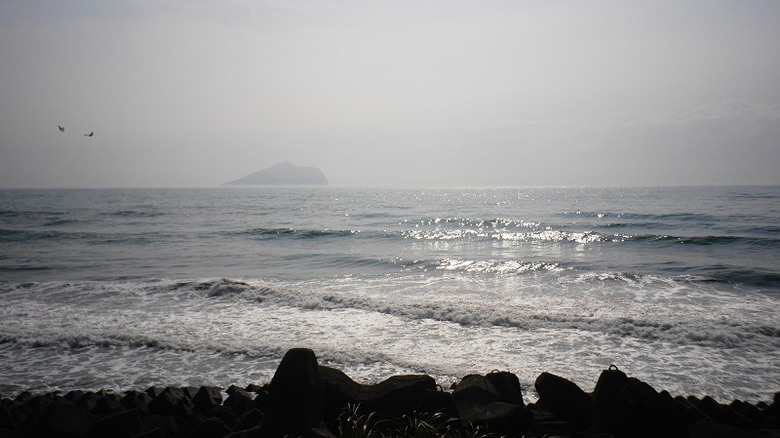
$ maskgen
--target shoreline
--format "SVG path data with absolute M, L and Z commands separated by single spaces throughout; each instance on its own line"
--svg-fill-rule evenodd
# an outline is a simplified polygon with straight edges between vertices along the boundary
M 738 400 L 722 404 L 711 397 L 673 396 L 613 367 L 602 371 L 593 392 L 586 392 L 566 378 L 543 372 L 533 385 L 539 398 L 529 404 L 515 374 L 495 370 L 485 375 L 470 374 L 446 391 L 429 375 L 397 375 L 375 384 L 357 383 L 340 370 L 319 364 L 314 351 L 296 347 L 286 353 L 269 384 L 248 386 L 152 387 L 142 390 L 115 391 L 22 392 L 11 398 L 0 396 L 0 436 L 80 436 L 171 437 L 310 436 L 330 437 L 350 435 L 349 427 L 375 428 L 383 436 L 412 436 L 414 432 L 392 429 L 412 420 L 430 426 L 429 436 L 460 436 L 464 433 L 479 431 L 484 436 L 572 436 L 606 437 L 657 436 L 700 437 L 711 436 L 747 436 L 780 437 L 780 392 L 775 392 L 772 402 L 750 403 Z

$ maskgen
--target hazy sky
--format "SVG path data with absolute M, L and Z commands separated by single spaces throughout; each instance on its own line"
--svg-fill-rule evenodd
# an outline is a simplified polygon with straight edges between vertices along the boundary
M 148 187 L 215 186 L 283 161 L 320 168 L 335 186 L 502 185 L 780 184 L 780 1 L 554 1 L 198 0 L 0 0 L 0 187 Z

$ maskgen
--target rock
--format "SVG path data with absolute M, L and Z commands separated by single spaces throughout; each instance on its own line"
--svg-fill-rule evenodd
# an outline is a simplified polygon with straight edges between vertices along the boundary
M 509 403 L 517 405 L 524 406 L 522 392 L 519 381 L 516 375 L 508 372 L 494 371 L 485 376 L 488 380 L 498 392 L 501 402 Z
M 731 426 L 716 423 L 711 421 L 704 420 L 692 424 L 688 426 L 688 437 L 693 438 L 754 438 L 753 434 L 747 431 Z
M 177 433 L 179 429 L 178 425 L 174 417 L 171 415 L 150 414 L 141 420 L 141 429 L 146 432 L 156 429 L 160 430 L 166 436 L 171 436 Z
M 252 409 L 245 412 L 239 417 L 239 422 L 232 428 L 236 431 L 240 431 L 250 429 L 261 425 L 264 415 L 264 413 L 257 409 Z
M 198 413 L 206 413 L 211 411 L 216 406 L 222 405 L 222 396 L 221 391 L 218 387 L 201 386 L 192 399 L 194 408 Z
M 153 399 L 153 398 L 144 392 L 128 391 L 120 401 L 120 404 L 126 409 L 136 409 L 140 414 L 144 415 L 149 413 L 149 405 Z
M 324 383 L 326 395 L 325 418 L 332 423 L 348 404 L 360 404 L 361 412 L 375 412 L 382 417 L 397 417 L 414 413 L 419 406 L 425 391 L 436 391 L 436 384 L 434 379 L 426 375 L 401 375 L 393 376 L 374 385 L 364 385 L 356 382 L 339 370 L 321 365 L 320 372 Z
M 283 358 L 274 375 L 269 386 L 270 407 L 266 423 L 263 427 L 268 427 L 269 433 L 277 433 L 306 436 L 320 434 L 322 430 L 326 430 L 323 414 L 324 398 L 324 387 L 316 357 L 312 350 L 303 348 L 295 348 L 288 351 Z
M 104 437 L 128 438 L 141 432 L 141 422 L 139 413 L 136 409 L 131 409 L 104 416 L 94 421 L 93 425 L 90 431 L 90 436 L 95 438 Z
M 642 437 L 685 437 L 687 425 L 682 418 L 678 417 L 672 405 L 673 399 L 669 398 L 672 402 L 665 403 L 663 397 L 648 384 L 635 378 L 629 378 L 621 394 L 623 404 L 617 412 L 621 417 L 622 426 L 620 433 L 627 433 L 631 436 Z
M 465 376 L 456 386 L 453 392 L 453 396 L 461 422 L 465 426 L 472 426 L 487 427 L 490 432 L 502 434 L 519 435 L 530 428 L 533 419 L 531 413 L 524 410 L 521 394 L 519 399 L 521 404 L 509 403 L 503 400 L 517 400 L 519 389 L 519 380 L 515 388 L 512 377 L 505 376 L 494 376 L 493 380 L 489 377 L 492 373 L 486 376 L 476 375 Z M 496 381 L 503 387 L 505 394 L 501 393 L 490 380 Z
M 217 418 L 210 418 L 207 419 L 195 429 L 186 434 L 179 434 L 178 437 L 183 438 L 202 438 L 223 437 L 233 432 L 230 428 Z
M 162 392 L 149 403 L 149 409 L 152 414 L 167 415 L 175 416 L 181 418 L 186 418 L 192 415 L 193 411 L 193 405 L 191 400 L 185 396 L 181 388 L 170 387 L 166 387 Z
M 501 398 L 499 393 L 490 381 L 482 375 L 467 375 L 456 385 L 453 394 L 459 417 L 465 424 L 474 423 L 484 409 L 491 403 L 499 402 Z
M 240 415 L 249 410 L 255 408 L 255 404 L 251 395 L 242 389 L 237 389 L 230 394 L 223 404 L 223 406 L 233 411 L 236 415 Z
M 436 413 L 440 413 L 448 418 L 458 418 L 457 408 L 452 393 L 438 390 L 424 390 L 417 408 L 417 411 L 421 413 L 428 413 L 432 414 Z
M 616 366 L 612 365 L 608 369 L 601 372 L 592 396 L 594 413 L 594 430 L 602 432 L 615 433 L 619 428 L 620 416 L 615 414 L 621 409 L 622 401 L 621 396 L 623 389 L 628 381 L 627 375 L 621 371 Z
M 564 378 L 556 375 L 544 372 L 535 380 L 535 388 L 540 397 L 537 403 L 542 409 L 552 412 L 559 419 L 573 423 L 577 430 L 584 430 L 590 427 L 592 411 L 592 400 L 579 386 Z
M 72 403 L 64 402 L 55 403 L 50 407 L 45 415 L 42 423 L 43 427 L 44 435 L 86 436 L 90 429 L 92 424 L 92 419 L 88 410 Z

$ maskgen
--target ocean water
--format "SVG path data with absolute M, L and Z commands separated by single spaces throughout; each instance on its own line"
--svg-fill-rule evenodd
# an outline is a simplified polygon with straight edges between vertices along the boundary
M 0 190 L 0 395 L 12 396 L 23 390 L 143 389 L 151 385 L 225 385 L 269 382 L 287 348 L 312 347 L 322 363 L 340 368 L 357 381 L 375 382 L 399 373 L 428 373 L 445 387 L 467 374 L 506 370 L 517 374 L 528 399 L 534 399 L 533 381 L 543 371 L 559 374 L 592 391 L 600 371 L 612 365 L 674 395 L 711 395 L 719 400 L 770 400 L 780 385 L 780 187 L 681 187 L 673 188 L 441 188 L 433 189 L 247 188 L 99 190 Z

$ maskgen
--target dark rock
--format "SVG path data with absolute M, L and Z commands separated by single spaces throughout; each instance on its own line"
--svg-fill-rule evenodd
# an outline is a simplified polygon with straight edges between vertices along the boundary
M 25 431 L 17 429 L 8 429 L 0 427 L 0 437 L 7 438 L 24 438 L 27 436 L 26 435 Z
M 220 406 L 215 406 L 207 417 L 208 418 L 212 417 L 217 418 L 230 428 L 234 430 L 236 426 L 240 420 L 240 417 L 237 413 L 225 406 L 219 405 Z
M 266 390 L 266 388 L 260 385 L 252 383 L 251 383 L 244 387 L 245 391 L 255 393 L 259 393 Z
M 120 404 L 126 409 L 136 410 L 143 415 L 149 414 L 149 404 L 152 402 L 153 398 L 145 392 L 128 391 L 120 401 Z
M 54 436 L 58 435 L 75 436 L 85 436 L 88 434 L 92 424 L 92 419 L 88 410 L 82 407 L 76 405 L 69 401 L 64 401 L 52 404 L 44 416 L 41 425 L 42 436 Z
M 719 423 L 733 426 L 745 430 L 754 430 L 758 428 L 758 424 L 729 406 L 721 405 L 720 409 L 712 416 L 713 420 Z
M 627 433 L 631 436 L 642 437 L 685 437 L 687 425 L 682 419 L 677 417 L 671 403 L 665 404 L 662 396 L 646 383 L 634 378 L 630 378 L 622 391 L 623 407 L 618 411 L 623 423 L 622 433 Z
M 236 431 L 247 430 L 255 427 L 260 426 L 264 416 L 264 413 L 257 409 L 252 409 L 245 412 L 239 417 L 239 422 L 232 428 Z
M 180 388 L 170 387 L 166 387 L 162 392 L 149 403 L 149 409 L 152 414 L 177 416 L 175 417 L 186 418 L 192 415 L 193 411 L 193 406 L 192 401 L 184 396 L 184 392 Z
M 382 417 L 398 417 L 413 413 L 418 407 L 425 391 L 432 391 L 436 389 L 435 380 L 428 375 L 403 375 L 393 376 L 383 381 L 373 385 L 364 385 L 356 382 L 339 370 L 333 368 L 322 366 L 320 370 L 326 393 L 325 418 L 332 423 L 338 415 L 349 404 L 355 405 L 360 404 L 362 412 L 375 412 Z
M 242 389 L 237 389 L 232 392 L 224 402 L 223 405 L 233 411 L 236 415 L 240 415 L 249 410 L 255 408 L 255 404 L 251 395 Z
M 193 433 L 197 430 L 202 427 L 206 420 L 203 416 L 197 414 L 192 417 L 188 419 L 182 424 L 180 424 L 178 429 L 177 437 L 186 437 Z
M 452 393 L 438 390 L 424 390 L 417 408 L 417 412 L 424 413 L 440 413 L 448 418 L 458 418 L 457 408 Z
M 232 430 L 220 420 L 217 418 L 208 418 L 201 425 L 188 433 L 184 435 L 180 434 L 178 436 L 182 438 L 204 438 L 223 437 L 233 432 Z
M 508 403 L 502 400 L 516 398 L 511 380 L 504 375 L 496 379 L 501 385 L 505 385 L 506 395 L 502 395 L 492 383 L 488 376 L 474 375 L 465 376 L 456 386 L 453 392 L 453 396 L 459 417 L 464 426 L 474 426 L 485 427 L 492 432 L 503 434 L 518 435 L 529 429 L 533 419 L 531 413 L 525 411 L 522 404 Z M 519 380 L 518 382 L 516 390 L 519 391 Z
M 535 387 L 539 397 L 537 403 L 542 409 L 550 411 L 559 419 L 573 423 L 577 430 L 585 430 L 590 426 L 592 413 L 592 400 L 581 388 L 572 382 L 562 377 L 544 372 L 535 380 Z
M 619 427 L 620 416 L 615 414 L 621 409 L 622 402 L 621 395 L 624 388 L 628 381 L 628 376 L 613 365 L 606 370 L 602 371 L 593 393 L 594 427 L 596 431 L 615 433 Z
M 221 405 L 222 401 L 222 397 L 221 390 L 216 387 L 212 387 L 202 386 L 197 392 L 192 399 L 195 411 L 197 412 L 202 413 L 210 412 L 215 406 Z
M 519 380 L 516 375 L 508 372 L 500 371 L 494 371 L 486 375 L 486 377 L 493 385 L 501 397 L 502 402 L 524 406 L 524 402 Z
M 696 402 L 695 406 L 708 417 L 710 418 L 714 417 L 716 413 L 720 410 L 721 405 L 710 396 L 706 396 Z
M 132 436 L 131 438 L 166 438 L 166 433 L 162 429 L 158 428 L 154 428 Z
M 19 428 L 13 414 L 13 411 L 10 405 L 2 404 L 4 405 L 0 405 L 0 429 L 5 429 L 10 430 Z
M 274 375 L 269 386 L 270 405 L 268 420 L 264 425 L 268 427 L 269 433 L 277 433 L 307 436 L 318 433 L 318 429 L 326 429 L 323 416 L 324 394 L 324 387 L 316 357 L 311 349 L 295 348 L 288 351 L 283 358 Z
M 467 375 L 456 385 L 452 395 L 454 399 L 460 419 L 465 423 L 473 423 L 487 405 L 500 401 L 501 397 L 497 390 L 488 379 L 480 375 Z
M 100 392 L 96 394 L 97 401 L 92 409 L 90 409 L 90 412 L 96 415 L 106 415 L 124 410 L 120 400 L 116 394 L 103 392 Z
M 150 414 L 141 420 L 141 429 L 145 432 L 157 429 L 161 431 L 166 436 L 171 436 L 178 432 L 179 427 L 174 417 L 171 415 Z
M 186 386 L 181 388 L 184 394 L 184 396 L 190 399 L 194 398 L 194 397 L 201 388 L 202 387 L 192 386 Z
M 764 420 L 764 416 L 762 411 L 755 406 L 749 403 L 738 400 L 734 400 L 729 406 L 737 412 L 746 417 L 758 425 L 763 424 Z
M 692 424 L 688 426 L 688 438 L 754 438 L 753 434 L 747 431 L 732 426 L 716 423 L 711 421 L 704 420 Z
M 229 395 L 230 395 L 237 391 L 244 391 L 244 389 L 234 384 L 232 384 L 224 391 Z
M 105 416 L 95 420 L 90 431 L 90 436 L 95 438 L 106 437 L 126 438 L 141 432 L 141 422 L 139 413 L 136 409 L 131 409 Z
M 150 396 L 150 397 L 155 398 L 160 395 L 165 388 L 161 388 L 156 386 L 151 386 L 144 392 Z

